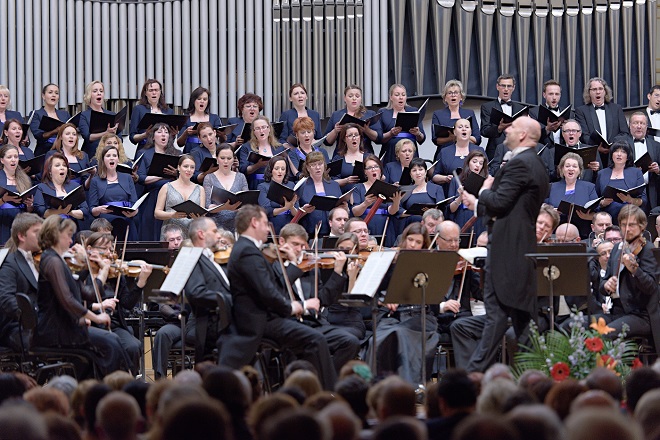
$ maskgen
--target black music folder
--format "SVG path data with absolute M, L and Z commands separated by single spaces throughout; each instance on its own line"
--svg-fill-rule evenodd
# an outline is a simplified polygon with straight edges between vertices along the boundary
M 77 178 L 87 174 L 89 174 L 89 172 L 97 167 L 98 166 L 94 165 L 77 171 L 71 168 L 69 168 L 69 173 L 72 178 Z
M 295 190 L 286 186 L 271 180 L 269 188 L 267 195 L 267 198 L 272 201 L 281 205 L 285 205 L 285 199 L 290 201 L 294 198 L 295 194 Z
M 353 170 L 350 176 L 355 176 L 359 178 L 361 183 L 366 181 L 364 166 L 363 162 L 359 161 L 355 161 L 353 165 Z M 341 173 L 343 162 L 343 158 L 328 163 L 327 167 L 329 171 L 329 175 L 333 177 L 341 175 Z
M 38 185 L 36 185 L 22 192 L 18 192 L 10 190 L 1 186 L 0 187 L 0 197 L 2 197 L 6 194 L 8 193 L 12 196 L 21 198 L 28 197 L 32 195 L 36 192 Z
M 177 168 L 179 159 L 180 156 L 171 155 L 160 153 L 154 153 L 152 161 L 147 172 L 147 175 L 160 177 L 168 179 L 173 179 L 177 177 L 168 175 L 162 171 L 169 166 L 173 167 L 175 169 Z
M 417 111 L 409 112 L 398 112 L 395 122 L 395 126 L 401 127 L 403 132 L 407 132 L 414 127 L 418 127 L 422 126 L 423 120 L 426 110 L 426 106 L 429 100 L 428 98 Z
M 571 209 L 579 211 L 583 213 L 587 213 L 588 211 L 593 210 L 598 207 L 598 205 L 604 197 L 597 197 L 599 198 L 590 201 L 582 205 L 572 202 L 566 200 L 562 200 L 557 208 L 558 211 L 566 215 L 570 215 Z
M 250 204 L 257 205 L 260 192 L 257 190 L 247 190 L 234 193 L 219 187 L 213 187 L 211 197 L 211 202 L 217 205 L 221 205 L 227 202 L 234 204 L 239 201 L 240 201 L 242 205 Z
M 607 148 L 611 147 L 612 143 L 613 142 L 609 142 L 598 130 L 595 130 L 594 132 L 596 136 L 599 143 L 600 144 L 602 144 Z
M 66 121 L 61 121 L 46 115 L 41 118 L 40 122 L 39 129 L 45 132 L 49 132 L 57 129 L 66 123 L 71 123 L 77 127 L 78 127 L 80 118 L 81 112 L 80 112 L 70 118 Z
M 288 154 L 287 150 L 284 150 L 272 156 L 269 156 L 263 155 L 257 152 L 251 151 L 250 152 L 248 156 L 248 162 L 252 163 L 256 163 L 261 160 L 269 161 L 273 157 L 281 156 L 282 158 L 286 158 Z
M 232 131 L 236 128 L 238 124 L 230 124 L 232 125 L 221 126 L 215 129 L 217 134 L 222 134 L 226 136 L 227 136 L 232 133 Z
M 140 121 L 138 125 L 138 129 L 145 130 L 154 125 L 158 123 L 163 123 L 171 127 L 179 129 L 185 125 L 188 120 L 188 116 L 184 115 L 169 115 L 158 113 L 146 113 Z
M 80 185 L 66 195 L 67 196 L 61 197 L 53 196 L 47 193 L 43 193 L 43 197 L 46 205 L 50 208 L 56 209 L 60 209 L 65 207 L 71 204 L 71 210 L 77 209 L 86 199 L 86 194 L 83 186 Z
M 491 124 L 498 125 L 502 120 L 506 123 L 510 123 L 519 117 L 527 114 L 530 107 L 525 105 L 522 109 L 515 113 L 510 116 L 503 112 L 495 108 L 491 109 L 490 122 Z
M 132 165 L 124 164 L 121 163 L 117 164 L 117 172 L 119 172 L 127 174 L 131 174 L 137 170 L 139 165 L 139 163 L 144 155 L 144 153 L 143 153 L 134 161 Z
M 206 157 L 202 162 L 200 166 L 199 171 L 202 173 L 206 172 L 212 168 L 214 167 L 218 167 L 219 165 L 216 158 L 210 157 Z
M 464 190 L 478 198 L 479 192 L 486 178 L 478 174 L 473 172 L 469 172 L 465 179 L 463 183 Z
M 455 126 L 449 126 L 443 125 L 433 124 L 433 134 L 434 138 L 444 138 L 448 137 L 453 133 L 454 127 Z
M 423 215 L 424 212 L 430 209 L 434 209 L 445 210 L 443 209 L 457 197 L 453 196 L 433 204 L 416 203 L 412 205 L 401 214 L 401 216 L 416 215 Z
M 645 152 L 641 157 L 637 159 L 634 163 L 636 167 L 641 168 L 642 173 L 646 173 L 649 169 L 653 161 L 648 152 Z
M 222 206 L 220 205 L 212 209 L 207 209 L 190 200 L 187 200 L 183 202 L 176 205 L 172 206 L 172 209 L 177 212 L 181 212 L 186 213 L 188 218 L 191 218 L 191 215 L 205 216 L 211 214 L 221 211 Z
M 121 133 L 125 127 L 128 108 L 129 107 L 125 106 L 115 115 L 91 110 L 90 127 L 89 125 L 90 133 L 104 133 L 110 125 L 112 127 L 118 123 L 117 133 Z
M 634 198 L 639 198 L 643 192 L 646 184 L 641 184 L 641 185 L 628 189 L 621 189 L 613 187 L 608 185 L 602 195 L 603 198 L 611 198 L 624 204 L 624 201 L 619 198 L 617 194 L 622 193 L 630 196 Z
M 349 202 L 350 197 L 355 188 L 355 187 L 345 193 L 343 193 L 341 197 L 331 196 L 326 196 L 314 195 L 309 202 L 309 204 L 322 211 L 329 211 L 345 202 Z
M 574 153 L 578 155 L 582 158 L 584 167 L 586 167 L 588 163 L 592 162 L 597 161 L 598 146 L 588 146 L 584 145 L 580 148 L 572 147 L 561 144 L 555 144 L 554 160 L 555 166 L 559 166 L 558 165 L 564 155 L 570 152 Z
M 19 166 L 24 170 L 29 167 L 29 174 L 34 175 L 38 174 L 42 172 L 45 160 L 45 154 L 43 155 L 37 156 L 31 159 L 27 160 L 19 160 Z
M 373 116 L 364 120 L 350 115 L 346 112 L 339 121 L 339 125 L 343 125 L 348 123 L 352 123 L 358 125 L 362 127 L 368 126 L 379 121 L 382 115 L 381 115 L 380 111 Z
M 403 191 L 400 187 L 396 185 L 387 183 L 382 180 L 376 180 L 369 189 L 366 193 L 365 196 L 371 195 L 382 196 L 386 197 L 386 201 L 391 201 L 394 194 L 398 191 Z
M 552 123 L 556 122 L 560 120 L 564 121 L 565 120 L 570 119 L 570 115 L 572 107 L 570 105 L 563 110 L 555 112 L 544 105 L 540 105 L 538 114 L 537 121 L 544 125 L 547 124 L 548 120 Z

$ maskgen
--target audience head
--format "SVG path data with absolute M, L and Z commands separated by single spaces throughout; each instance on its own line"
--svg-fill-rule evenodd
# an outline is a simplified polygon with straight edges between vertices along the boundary
M 591 371 L 584 382 L 588 389 L 593 390 L 601 390 L 606 392 L 614 399 L 619 402 L 623 399 L 623 387 L 620 378 L 612 371 L 604 367 L 597 367 Z M 598 248 L 600 249 L 600 244 Z
M 23 396 L 24 400 L 31 403 L 40 413 L 54 412 L 63 416 L 68 416 L 70 411 L 70 406 L 68 397 L 60 390 L 53 388 L 45 388 L 37 387 L 26 392 Z
M 278 414 L 266 422 L 263 429 L 263 435 L 262 440 L 280 440 L 284 439 L 291 440 L 324 440 L 329 437 L 325 425 L 318 421 L 310 410 L 301 408 L 296 409 Z
M 626 405 L 629 412 L 634 413 L 638 402 L 645 393 L 654 389 L 660 388 L 660 374 L 651 368 L 649 367 L 642 367 L 632 371 L 626 378 L 625 390 L 626 398 Z
M 411 384 L 397 376 L 390 376 L 382 381 L 382 387 L 380 391 L 377 411 L 378 419 L 382 421 L 394 416 L 415 416 L 416 412 L 415 407 L 416 401 L 415 394 L 415 390 Z
M 569 416 L 565 422 L 566 434 L 565 438 L 568 440 L 589 440 L 601 438 L 606 438 L 610 440 L 642 440 L 642 435 L 641 430 L 638 426 L 616 411 L 605 411 L 601 408 L 585 409 Z
M 118 391 L 112 391 L 100 400 L 96 409 L 96 427 L 100 439 L 117 440 L 122 440 L 137 439 L 137 433 L 141 431 L 143 421 L 140 408 L 136 400 L 131 396 L 124 392 Z
M 461 370 L 448 370 L 442 377 L 438 385 L 437 392 L 437 396 L 440 412 L 443 417 L 450 416 L 457 412 L 473 412 L 477 401 L 477 390 L 465 371 Z
M 569 415 L 571 405 L 577 396 L 587 391 L 587 387 L 579 382 L 571 379 L 567 379 L 554 385 L 548 393 L 545 399 L 545 404 L 556 412 L 559 417 L 563 420 Z
M 226 409 L 232 417 L 243 417 L 251 401 L 251 390 L 247 390 L 238 374 L 228 367 L 221 366 L 217 366 L 207 372 L 203 377 L 202 387 L 207 392 L 210 397 L 215 399 L 224 404 Z M 247 379 L 241 374 L 244 380 L 248 380 Z
M 231 420 L 227 411 L 221 403 L 213 399 L 188 397 L 188 398 L 179 399 L 171 404 L 164 413 L 162 419 L 162 440 L 186 440 L 190 439 L 201 440 L 233 440 Z
M 511 380 L 503 377 L 499 377 L 492 380 L 486 381 L 482 381 L 483 388 L 477 399 L 477 411 L 481 414 L 487 414 L 496 416 L 505 413 L 505 403 L 518 389 L 517 385 Z
M 655 389 L 647 392 L 639 399 L 634 412 L 634 417 L 642 429 L 646 438 L 651 438 L 651 435 L 655 433 L 657 434 L 659 429 L 658 420 L 660 420 L 660 389 Z
M 456 440 L 472 440 L 477 439 L 500 440 L 522 440 L 510 422 L 498 415 L 477 414 L 473 414 L 458 424 L 455 429 L 453 439 Z
M 24 404 L 17 404 L 15 405 L 4 405 L 0 407 L 0 418 L 1 436 L 3 440 L 48 440 L 49 438 L 47 426 L 43 417 L 34 409 L 30 405 Z
M 507 414 L 506 418 L 516 431 L 521 439 L 548 440 L 562 439 L 566 437 L 563 425 L 556 413 L 546 406 L 541 404 L 519 406 L 513 409 Z
M 329 424 L 332 433 L 331 440 L 353 440 L 358 438 L 362 426 L 361 422 L 346 403 L 339 401 L 335 401 L 330 403 L 324 408 L 319 411 L 317 415 L 318 420 L 325 421 Z
M 373 431 L 372 440 L 423 440 L 427 439 L 427 430 L 424 423 L 412 416 L 394 416 L 380 423 Z
M 301 405 L 292 397 L 286 394 L 280 393 L 275 393 L 267 395 L 257 401 L 251 408 L 248 417 L 247 422 L 251 432 L 256 440 L 263 440 L 263 429 L 266 422 L 271 418 L 281 413 L 287 413 Z
M 367 394 L 369 390 L 369 386 L 367 382 L 358 375 L 352 375 L 338 381 L 335 386 L 336 393 L 344 399 L 350 406 L 353 411 L 365 425 L 369 407 L 367 404 Z

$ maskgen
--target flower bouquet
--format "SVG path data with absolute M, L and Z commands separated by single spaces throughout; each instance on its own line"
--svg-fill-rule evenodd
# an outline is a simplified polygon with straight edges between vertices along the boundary
M 615 339 L 601 337 L 616 330 L 607 326 L 603 318 L 596 320 L 592 317 L 593 322 L 588 329 L 583 326 L 583 312 L 571 313 L 570 332 L 552 330 L 541 336 L 535 323 L 530 323 L 530 346 L 523 346 L 515 356 L 515 364 L 513 369 L 518 378 L 525 370 L 534 369 L 542 371 L 558 382 L 569 378 L 581 380 L 585 378 L 595 367 L 606 367 L 623 378 L 634 368 L 642 365 L 637 357 L 638 349 L 637 344 L 633 341 L 625 339 L 628 328 L 624 323 L 622 331 Z

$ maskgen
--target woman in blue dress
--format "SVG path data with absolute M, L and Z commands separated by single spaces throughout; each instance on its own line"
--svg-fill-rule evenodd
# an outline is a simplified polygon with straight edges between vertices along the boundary
M 365 120 L 376 115 L 374 111 L 366 109 L 362 102 L 362 89 L 355 84 L 351 84 L 344 89 L 344 100 L 346 107 L 336 111 L 332 114 L 327 124 L 325 134 L 327 136 L 324 142 L 326 146 L 333 146 L 339 137 L 342 127 L 339 123 L 344 115 L 347 114 L 359 119 Z M 363 143 L 365 151 L 370 153 L 374 153 L 372 142 L 381 143 L 382 134 L 379 123 L 373 123 L 363 126 Z
M 467 96 L 460 81 L 452 79 L 445 84 L 442 95 L 446 107 L 435 111 L 432 118 L 432 124 L 448 127 L 454 127 L 455 122 L 459 119 L 466 119 L 470 118 L 471 126 L 471 131 L 470 142 L 476 145 L 480 145 L 481 141 L 480 129 L 474 111 L 462 107 Z M 432 141 L 437 147 L 434 157 L 434 161 L 438 159 L 441 149 L 455 142 L 456 138 L 451 130 L 448 136 L 435 138 L 435 132 Z
M 57 129 L 46 132 L 39 128 L 43 117 L 47 116 L 65 123 L 70 118 L 70 114 L 65 109 L 56 109 L 60 99 L 60 92 L 59 88 L 56 84 L 50 83 L 43 87 L 42 92 L 43 107 L 35 111 L 31 117 L 30 128 L 36 141 L 36 144 L 34 152 L 35 156 L 44 155 L 52 146 L 55 141 L 58 131 Z
M 338 183 L 330 179 L 324 157 L 320 152 L 312 152 L 307 157 L 303 171 L 303 177 L 308 177 L 307 181 L 298 189 L 299 203 L 306 210 L 310 211 L 302 218 L 301 223 L 309 234 L 313 236 L 318 222 L 322 222 L 319 236 L 327 236 L 330 231 L 328 220 L 329 211 L 323 211 L 319 209 L 308 210 L 305 206 L 309 204 L 314 195 L 341 197 L 342 192 Z M 348 204 L 344 202 L 341 206 L 349 212 Z
M 474 211 L 466 208 L 462 203 L 462 189 L 460 189 L 456 179 L 452 179 L 447 193 L 447 197 L 458 196 L 448 206 L 446 211 L 447 215 L 446 218 L 455 222 L 462 228 L 474 215 Z M 459 178 L 462 186 L 470 173 L 475 173 L 485 178 L 488 176 L 487 162 L 488 162 L 485 152 L 480 148 L 470 151 L 465 159 Z M 486 228 L 480 218 L 474 223 L 474 236 L 477 237 Z
M 131 116 L 129 128 L 129 138 L 132 143 L 135 144 L 138 152 L 145 147 L 148 136 L 148 129 L 139 129 L 138 126 L 143 117 L 148 113 L 164 114 L 167 115 L 173 114 L 173 110 L 166 104 L 162 83 L 155 79 L 147 79 L 142 88 L 139 101 L 133 109 Z
M 408 167 L 407 173 L 409 173 L 410 165 L 413 158 L 415 158 L 417 149 L 416 145 L 411 139 L 403 139 L 398 141 L 395 147 L 395 151 L 396 161 L 385 164 L 384 171 L 385 181 L 388 183 L 394 183 L 398 184 L 401 180 L 404 170 Z
M 179 152 L 174 146 L 174 139 L 175 133 L 170 133 L 170 127 L 163 123 L 157 123 L 151 128 L 138 168 L 138 182 L 144 186 L 144 192 L 149 192 L 149 195 L 143 203 L 139 220 L 139 239 L 142 241 L 159 241 L 162 222 L 155 219 L 154 214 L 158 193 L 161 187 L 177 177 L 177 168 L 170 167 L 162 171 L 168 178 L 155 175 L 147 175 L 155 153 L 170 155 L 179 156 Z
M 279 138 L 279 142 L 283 144 L 288 141 L 289 136 L 295 136 L 294 122 L 299 118 L 308 117 L 312 119 L 314 127 L 313 132 L 313 139 L 319 139 L 322 137 L 320 116 L 317 111 L 307 108 L 308 93 L 304 85 L 300 83 L 295 83 L 290 87 L 289 94 L 289 99 L 292 104 L 293 108 L 287 110 L 282 113 L 279 120 L 285 123 Z
M 353 199 L 352 212 L 354 216 L 364 218 L 369 215 L 377 199 L 377 195 L 365 195 L 371 188 L 375 181 L 382 179 L 382 164 L 379 158 L 374 155 L 367 155 L 364 160 L 366 182 L 357 184 L 356 188 L 353 194 Z M 385 226 L 390 215 L 396 215 L 399 209 L 399 205 L 402 197 L 401 192 L 396 192 L 391 202 L 385 202 L 381 203 L 376 212 L 372 217 L 368 225 L 370 235 L 381 235 L 386 234 L 385 246 L 389 247 L 393 246 L 396 239 L 396 235 L 393 222 L 389 223 L 387 232 Z
M 300 177 L 302 170 L 301 164 L 303 164 L 308 154 L 314 151 L 318 151 L 323 154 L 327 163 L 330 161 L 327 152 L 324 148 L 319 146 L 315 147 L 313 146 L 315 139 L 315 123 L 312 118 L 304 116 L 295 120 L 293 124 L 293 134 L 296 139 L 296 144 L 295 148 L 289 149 L 288 153 L 292 176 L 297 179 Z
M 445 194 L 441 186 L 426 180 L 427 165 L 423 158 L 415 158 L 411 161 L 410 168 L 410 172 L 414 187 L 402 200 L 399 210 L 399 217 L 397 233 L 402 232 L 405 227 L 410 224 L 416 222 L 421 222 L 423 216 L 419 215 L 402 215 L 405 210 L 418 203 L 425 204 L 434 204 L 445 199 Z
M 253 121 L 251 127 L 252 131 L 250 141 L 241 148 L 239 152 L 239 171 L 247 177 L 250 190 L 256 190 L 259 184 L 264 181 L 264 171 L 270 157 L 273 157 L 286 149 L 277 141 L 274 135 L 273 129 L 268 118 L 264 116 L 257 116 Z M 249 155 L 251 151 L 260 155 L 269 158 L 267 159 L 261 159 L 255 163 L 249 162 Z
M 417 108 L 407 105 L 407 95 L 406 88 L 400 84 L 393 84 L 389 90 L 389 101 L 388 106 L 380 111 L 381 115 L 380 121 L 382 136 L 382 145 L 380 154 L 383 164 L 387 164 L 396 161 L 395 146 L 402 139 L 409 139 L 413 141 L 418 145 L 422 144 L 426 138 L 423 126 L 415 126 L 406 132 L 402 131 L 401 127 L 395 125 L 398 113 L 409 112 L 417 112 Z
M 113 225 L 113 234 L 119 238 L 125 238 L 126 228 L 130 226 L 128 239 L 134 241 L 138 239 L 137 223 L 134 217 L 139 213 L 143 215 L 144 205 L 135 211 L 123 211 L 123 215 L 115 215 L 106 206 L 111 205 L 130 208 L 137 200 L 137 196 L 133 182 L 129 174 L 116 172 L 119 161 L 119 154 L 116 147 L 110 145 L 102 148 L 102 159 L 98 166 L 98 173 L 92 178 L 88 198 L 90 211 L 93 217 L 103 217 Z M 150 227 L 154 227 L 153 221 Z
M 201 140 L 199 136 L 199 126 L 197 130 L 192 129 L 197 123 L 206 122 L 210 124 L 212 128 L 216 129 L 223 125 L 221 118 L 216 114 L 210 112 L 210 91 L 206 88 L 200 86 L 193 90 L 190 97 L 188 107 L 184 110 L 184 114 L 188 115 L 188 120 L 178 133 L 177 141 L 177 145 L 183 148 L 184 154 L 191 154 L 196 148 L 201 147 Z M 220 142 L 224 142 L 223 138 Z
M 19 159 L 18 149 L 12 145 L 4 145 L 0 150 L 0 187 L 11 191 L 20 193 L 26 191 L 32 186 L 30 178 L 20 167 L 18 163 Z M 35 197 L 29 196 L 22 198 L 13 196 L 8 193 L 4 193 L 0 199 L 0 243 L 4 244 L 10 237 L 11 224 L 16 216 L 21 212 L 32 212 L 34 208 L 33 202 Z
M 12 145 L 19 151 L 19 160 L 24 161 L 29 160 L 34 158 L 34 153 L 23 141 L 24 131 L 21 122 L 16 119 L 8 119 L 3 126 L 2 136 L 0 140 L 0 145 Z M 32 180 L 35 185 L 38 181 L 38 176 L 28 167 L 22 171 L 26 172 Z
M 71 123 L 66 123 L 59 128 L 58 134 L 51 150 L 46 153 L 46 159 L 54 154 L 59 153 L 65 156 L 67 160 L 69 168 L 77 172 L 90 167 L 92 164 L 87 154 L 79 149 L 79 135 L 75 126 Z M 80 176 L 80 175 L 73 177 L 72 181 L 78 185 L 84 184 L 85 190 L 90 188 L 91 180 L 96 171 L 95 169 L 91 169 L 88 174 Z
M 454 134 L 455 142 L 446 147 L 441 150 L 440 157 L 434 171 L 432 181 L 437 184 L 442 185 L 444 190 L 447 191 L 453 178 L 453 172 L 457 169 L 463 167 L 465 159 L 471 151 L 484 149 L 471 143 L 471 129 L 469 121 L 465 119 L 460 119 L 455 123 Z
M 364 160 L 367 154 L 364 149 L 363 142 L 362 129 L 358 124 L 349 123 L 343 125 L 341 130 L 337 147 L 332 161 L 342 160 L 340 175 L 331 176 L 340 186 L 343 192 L 349 191 L 360 181 L 360 177 L 353 175 L 355 163 L 361 161 L 364 165 Z
M 105 134 L 112 133 L 116 135 L 119 123 L 112 126 L 108 125 L 105 131 L 100 133 L 91 133 L 90 128 L 92 110 L 112 115 L 115 115 L 115 113 L 104 108 L 105 104 L 104 84 L 100 81 L 93 81 L 87 84 L 83 98 L 84 103 L 88 108 L 80 114 L 79 130 L 84 140 L 82 151 L 86 152 L 89 157 L 94 157 L 100 140 Z
M 609 186 L 621 189 L 630 189 L 644 184 L 644 180 L 643 175 L 640 169 L 634 166 L 634 154 L 630 146 L 625 142 L 614 142 L 610 148 L 609 167 L 605 168 L 598 173 L 596 181 L 596 190 L 599 196 L 603 196 L 605 189 Z M 608 212 L 612 217 L 613 224 L 618 224 L 618 214 L 625 203 L 634 204 L 645 209 L 647 202 L 646 188 L 644 189 L 640 196 L 636 198 L 620 193 L 624 204 L 616 199 L 609 198 L 603 199 L 600 203 L 600 210 Z
M 195 162 L 195 171 L 192 177 L 192 181 L 199 184 L 203 184 L 204 179 L 206 175 L 215 172 L 218 168 L 217 166 L 213 166 L 204 172 L 201 172 L 201 166 L 205 159 L 212 158 L 216 158 L 217 154 L 217 134 L 215 129 L 208 121 L 199 123 L 197 131 L 201 144 L 193 150 L 190 154 L 193 158 Z
M 293 189 L 293 182 L 289 181 L 290 172 L 287 159 L 280 157 L 272 157 L 269 162 L 264 173 L 264 182 L 259 184 L 258 189 L 260 191 L 259 198 L 259 203 L 266 211 L 269 221 L 273 223 L 276 234 L 279 234 L 280 229 L 291 221 L 298 211 L 297 202 L 298 198 L 296 194 L 291 200 L 285 200 L 284 205 L 272 200 L 267 197 L 270 187 L 274 182 Z
M 7 121 L 11 119 L 15 119 L 19 121 L 24 121 L 23 117 L 20 112 L 10 110 L 11 104 L 11 95 L 9 90 L 5 85 L 0 85 L 0 130 L 2 130 L 4 125 Z M 29 138 L 26 138 L 23 142 L 23 146 L 29 146 Z
M 42 176 L 42 180 L 38 187 L 34 197 L 34 202 L 35 212 L 41 216 L 46 218 L 52 215 L 60 215 L 64 217 L 73 219 L 79 228 L 80 223 L 90 215 L 88 204 L 85 200 L 77 207 L 66 207 L 59 209 L 53 208 L 45 202 L 44 194 L 55 197 L 63 198 L 81 185 L 69 179 L 69 164 L 65 155 L 59 152 L 56 152 L 46 159 Z
M 262 98 L 256 94 L 250 93 L 246 93 L 238 100 L 237 105 L 238 117 L 230 118 L 227 120 L 228 125 L 238 124 L 229 135 L 226 140 L 227 143 L 231 143 L 235 150 L 236 149 L 247 141 L 240 136 L 243 130 L 244 124 L 252 124 L 257 117 L 259 116 L 264 107 Z
M 599 198 L 594 183 L 579 179 L 584 169 L 583 159 L 576 153 L 569 152 L 562 157 L 558 165 L 558 173 L 560 180 L 551 184 L 549 197 L 544 201 L 557 209 L 563 200 L 583 206 L 590 201 Z M 595 209 L 591 210 L 585 213 L 575 209 L 570 221 L 577 226 L 581 237 L 587 239 L 591 231 L 591 223 L 593 219 Z M 560 212 L 560 222 L 565 223 L 568 219 L 566 213 Z

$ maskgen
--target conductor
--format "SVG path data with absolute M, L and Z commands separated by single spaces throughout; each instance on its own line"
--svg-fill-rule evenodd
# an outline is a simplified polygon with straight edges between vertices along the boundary
M 465 206 L 488 218 L 489 238 L 489 250 L 485 268 L 486 275 L 484 293 L 484 300 L 487 314 L 485 327 L 491 330 L 484 333 L 467 366 L 467 371 L 484 371 L 494 362 L 499 344 L 507 328 L 507 317 L 511 318 L 515 333 L 518 339 L 536 314 L 536 276 L 533 262 L 525 257 L 525 253 L 534 253 L 536 244 L 535 233 L 535 222 L 541 205 L 549 191 L 549 182 L 544 165 L 534 149 L 539 140 L 541 132 L 539 123 L 528 117 L 519 117 L 505 131 L 506 137 L 504 143 L 512 153 L 512 159 L 493 177 L 488 177 L 479 192 L 478 199 L 473 194 L 463 193 L 463 202 Z

